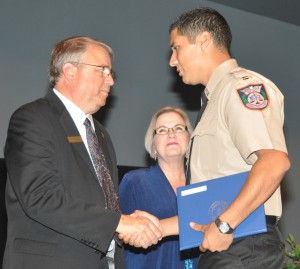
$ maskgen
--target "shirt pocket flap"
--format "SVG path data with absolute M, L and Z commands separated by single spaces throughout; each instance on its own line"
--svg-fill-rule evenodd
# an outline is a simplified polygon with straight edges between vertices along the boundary
M 200 137 L 205 135 L 209 135 L 214 136 L 216 132 L 217 128 L 217 119 L 209 118 L 206 117 L 206 118 L 201 119 L 201 120 L 197 125 L 193 133 L 191 138 L 195 137 L 193 136 L 198 136 Z

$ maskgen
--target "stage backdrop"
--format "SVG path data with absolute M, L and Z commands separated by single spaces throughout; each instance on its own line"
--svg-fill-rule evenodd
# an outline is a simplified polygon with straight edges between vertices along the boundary
M 170 0 L 158 1 L 142 0 L 110 1 L 88 0 L 58 0 L 32 1 L 2 0 L 0 11 L 0 29 L 1 33 L 0 58 L 1 103 L 0 108 L 0 157 L 3 157 L 2 149 L 4 145 L 9 118 L 13 111 L 22 104 L 44 95 L 49 88 L 47 73 L 51 47 L 58 41 L 73 35 L 88 35 L 102 40 L 112 46 L 115 52 L 114 68 L 118 76 L 107 105 L 95 116 L 102 121 L 110 133 L 116 149 L 119 165 L 146 166 L 148 161 L 143 144 L 145 131 L 152 115 L 156 110 L 164 106 L 178 106 L 187 112 L 192 122 L 194 122 L 199 108 L 200 87 L 190 87 L 183 85 L 175 71 L 168 66 L 170 54 L 168 28 L 173 19 L 183 11 L 200 6 L 208 6 L 218 9 L 227 19 L 232 28 L 233 36 L 232 53 L 238 60 L 240 65 L 259 72 L 273 80 L 285 95 L 285 111 L 286 119 L 285 130 L 292 166 L 283 183 L 284 205 L 284 215 L 281 223 L 285 237 L 291 231 L 300 242 L 300 218 L 297 207 L 300 203 L 299 186 L 300 171 L 299 160 L 300 144 L 299 140 L 300 134 L 299 108 L 300 93 L 299 89 L 300 81 L 299 71 L 300 67 L 300 29 L 297 19 L 293 20 L 294 11 L 299 10 L 299 2 L 275 0 L 269 1 L 214 1 Z M 274 9 L 281 16 L 271 16 Z M 237 7 L 232 3 L 238 3 Z

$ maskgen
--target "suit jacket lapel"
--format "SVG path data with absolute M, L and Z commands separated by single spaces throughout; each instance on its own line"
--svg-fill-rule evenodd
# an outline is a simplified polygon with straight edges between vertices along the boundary
M 79 155 L 88 168 L 94 175 L 96 180 L 98 181 L 96 173 L 89 155 L 87 150 L 83 142 L 70 142 L 70 138 L 75 137 L 80 137 L 79 131 L 78 130 L 68 111 L 67 110 L 64 105 L 58 97 L 52 92 L 54 91 L 50 91 L 46 96 L 46 98 L 53 107 L 59 114 L 59 119 L 63 128 L 64 128 L 66 135 L 66 139 L 70 144 L 74 151 L 74 153 Z

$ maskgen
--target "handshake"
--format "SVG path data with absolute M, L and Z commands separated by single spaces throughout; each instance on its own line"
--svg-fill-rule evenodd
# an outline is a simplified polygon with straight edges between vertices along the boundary
M 144 211 L 137 210 L 130 215 L 122 215 L 118 226 L 115 232 L 119 233 L 119 237 L 124 243 L 129 244 L 136 247 L 140 247 L 147 248 L 158 243 L 163 237 L 175 234 L 178 234 L 178 227 L 177 216 L 168 219 L 160 220 L 154 216 Z
M 119 238 L 125 243 L 137 247 L 147 248 L 158 243 L 163 237 L 179 234 L 178 216 L 175 216 L 160 220 L 156 217 L 144 211 L 137 210 L 130 215 L 122 215 L 118 226 L 116 232 L 119 233 Z M 209 250 L 213 252 L 227 250 L 230 246 L 233 240 L 233 234 L 229 235 L 225 235 L 224 239 L 224 234 L 220 233 L 214 221 L 207 224 L 202 224 L 191 222 L 190 227 L 196 231 L 204 233 L 204 238 L 202 243 L 199 247 L 200 251 L 203 252 Z

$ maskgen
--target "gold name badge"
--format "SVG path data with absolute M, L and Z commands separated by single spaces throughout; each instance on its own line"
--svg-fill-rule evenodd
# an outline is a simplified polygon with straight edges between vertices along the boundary
M 67 138 L 70 144 L 71 143 L 82 143 L 83 141 L 81 137 L 82 136 L 68 136 Z

